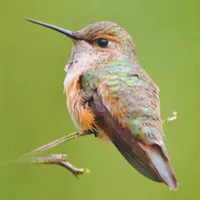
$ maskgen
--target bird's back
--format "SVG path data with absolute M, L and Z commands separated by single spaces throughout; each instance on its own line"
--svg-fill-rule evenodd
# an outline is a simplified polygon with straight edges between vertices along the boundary
M 157 87 L 154 83 L 139 66 L 131 67 L 131 65 L 119 63 L 117 67 L 106 66 L 95 72 L 91 70 L 85 73 L 81 80 L 81 84 L 86 97 L 89 101 L 89 105 L 95 117 L 95 123 L 106 133 L 117 148 L 133 167 L 135 167 L 140 173 L 153 180 L 159 182 L 165 182 L 171 189 L 175 189 L 177 186 L 177 182 L 173 170 L 170 165 L 167 151 L 163 139 L 162 123 L 160 117 L 160 113 L 159 92 Z

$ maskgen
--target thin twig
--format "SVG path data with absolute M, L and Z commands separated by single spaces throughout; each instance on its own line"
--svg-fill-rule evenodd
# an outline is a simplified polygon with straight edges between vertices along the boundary
M 83 174 L 87 174 L 91 171 L 90 170 L 86 168 L 87 169 L 82 168 L 78 168 L 72 165 L 68 160 L 68 158 L 66 154 L 51 154 L 53 155 L 38 157 L 32 157 L 29 162 L 24 162 L 22 163 L 29 164 L 53 164 L 61 166 L 68 170 L 74 175 L 77 177 L 78 175 Z
M 66 154 L 54 154 L 46 156 L 36 157 L 35 156 L 35 155 L 40 153 L 51 148 L 56 146 L 64 142 L 74 139 L 78 137 L 87 135 L 91 134 L 90 132 L 82 131 L 78 132 L 75 132 L 64 136 L 60 138 L 48 143 L 29 152 L 25 154 L 16 160 L 15 159 L 15 163 L 28 164 L 53 164 L 61 166 L 68 170 L 76 176 L 76 177 L 81 174 L 86 174 L 90 172 L 89 169 L 79 168 L 78 168 L 74 166 L 69 162 Z
M 25 154 L 24 156 L 33 156 L 47 150 L 56 146 L 67 141 L 77 138 L 77 137 L 86 135 L 91 134 L 84 131 L 79 131 L 81 132 L 75 132 L 64 136 L 60 138 L 46 144 L 31 151 Z

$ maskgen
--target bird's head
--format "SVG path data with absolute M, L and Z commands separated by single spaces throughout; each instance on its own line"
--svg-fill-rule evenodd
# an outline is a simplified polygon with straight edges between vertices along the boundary
M 98 22 L 88 25 L 82 29 L 78 31 L 74 32 L 52 25 L 35 20 L 31 19 L 25 19 L 33 23 L 35 23 L 57 31 L 65 35 L 71 39 L 73 43 L 72 54 L 70 59 L 67 65 L 67 70 L 72 69 L 75 62 L 80 68 L 86 67 L 89 68 L 97 66 L 96 64 L 106 64 L 110 62 L 117 61 L 121 59 L 130 59 L 137 60 L 135 53 L 135 46 L 131 37 L 122 27 L 117 24 L 113 22 L 107 21 Z

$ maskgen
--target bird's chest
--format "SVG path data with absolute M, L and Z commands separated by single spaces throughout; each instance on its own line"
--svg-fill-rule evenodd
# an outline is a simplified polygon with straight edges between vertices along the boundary
M 84 94 L 83 90 L 81 89 L 80 80 L 80 74 L 68 74 L 65 79 L 64 83 L 66 96 L 67 96 L 67 106 L 70 113 L 72 119 L 76 126 L 80 128 L 85 130 L 92 129 L 94 125 L 94 116 L 91 110 L 87 105 L 87 102 L 85 101 Z

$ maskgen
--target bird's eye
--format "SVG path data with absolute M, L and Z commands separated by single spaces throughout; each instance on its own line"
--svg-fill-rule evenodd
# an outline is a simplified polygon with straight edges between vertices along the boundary
M 109 41 L 107 39 L 103 38 L 99 38 L 97 41 L 97 45 L 104 48 L 108 47 Z

